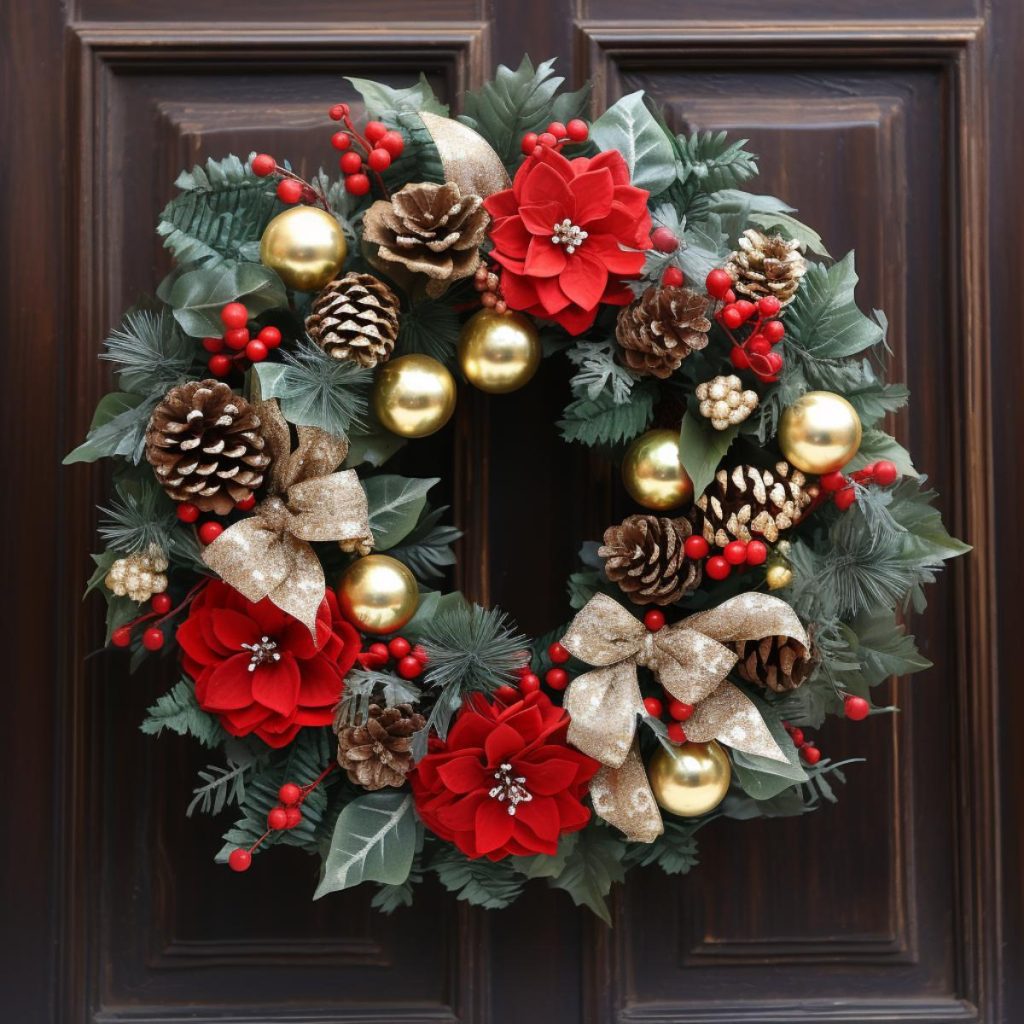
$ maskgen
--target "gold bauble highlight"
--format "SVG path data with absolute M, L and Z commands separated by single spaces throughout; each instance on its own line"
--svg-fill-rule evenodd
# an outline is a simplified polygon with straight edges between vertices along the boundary
M 387 362 L 380 368 L 372 393 L 372 407 L 379 421 L 387 430 L 402 437 L 415 438 L 424 437 L 441 429 L 451 417 L 455 408 L 457 391 L 454 378 L 444 365 L 432 357 L 420 354 L 410 354 Z
M 680 463 L 679 432 L 669 429 L 656 429 L 643 434 L 632 442 L 624 456 L 621 472 L 625 489 L 637 503 L 648 509 L 662 511 L 673 509 L 693 499 L 693 484 Z
M 541 345 L 536 328 L 528 318 L 516 313 L 499 314 L 485 307 L 468 320 L 461 330 L 458 345 L 458 361 L 461 369 L 469 382 L 482 391 L 494 394 L 507 393 L 521 388 L 533 377 L 541 361 Z
M 310 292 L 319 290 L 338 275 L 347 255 L 347 244 L 341 227 L 332 215 L 316 207 L 300 205 L 286 210 L 272 219 L 264 231 L 260 245 L 260 258 L 262 263 L 276 272 L 288 288 L 298 291 Z
M 727 754 L 715 740 L 708 743 L 686 742 L 670 750 L 659 744 L 647 767 L 647 772 L 652 791 L 658 804 L 666 811 L 684 817 L 696 817 L 710 812 L 723 800 L 729 788 L 731 777 L 731 766 Z
M 358 559 L 347 568 L 338 584 L 337 593 L 342 614 L 361 632 L 382 635 L 392 633 L 406 625 L 415 613 L 419 599 L 417 583 L 412 573 L 403 563 L 387 555 L 373 554 Z
M 806 473 L 821 475 L 842 469 L 857 452 L 861 444 L 862 429 L 859 417 L 853 406 L 842 396 L 827 391 L 813 391 L 805 394 L 783 411 L 779 424 L 778 439 L 782 453 L 789 463 Z
M 790 566 L 783 564 L 775 564 L 769 566 L 766 572 L 766 580 L 769 590 L 774 590 L 784 588 L 789 586 L 793 583 L 794 575 L 793 571 Z

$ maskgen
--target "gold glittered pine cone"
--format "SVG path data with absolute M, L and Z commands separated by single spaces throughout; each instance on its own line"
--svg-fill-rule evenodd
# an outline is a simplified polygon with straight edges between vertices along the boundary
M 734 644 L 738 659 L 736 670 L 739 676 L 748 682 L 779 693 L 796 689 L 809 678 L 817 662 L 816 652 L 807 648 L 796 639 L 786 636 L 769 636 L 760 639 L 739 641 Z
M 662 379 L 669 377 L 692 351 L 703 349 L 707 344 L 711 322 L 705 315 L 709 301 L 707 297 L 684 287 L 652 287 L 646 289 L 642 295 L 619 312 L 616 329 L 616 337 L 622 349 L 622 357 L 627 367 L 639 373 L 652 375 Z
M 390 359 L 398 335 L 400 300 L 388 285 L 371 274 L 349 273 L 328 283 L 314 298 L 305 325 L 309 337 L 329 355 L 337 359 L 353 361 L 366 368 L 371 368 Z
M 156 543 L 151 543 L 145 551 L 134 552 L 116 560 L 112 565 L 104 579 L 105 586 L 117 596 L 126 596 L 140 604 L 150 600 L 153 594 L 165 592 L 169 581 L 165 573 L 169 564 L 166 553 Z
M 413 766 L 412 736 L 425 726 L 426 719 L 407 704 L 384 708 L 376 704 L 370 704 L 367 721 L 363 725 L 343 726 L 338 729 L 338 762 L 353 783 L 371 791 L 402 786 Z
M 807 267 L 797 241 L 784 239 L 780 234 L 770 236 L 755 228 L 748 228 L 738 239 L 738 248 L 730 257 L 724 268 L 733 279 L 735 292 L 755 302 L 766 295 L 774 295 L 784 308 L 794 298 Z
M 370 207 L 363 218 L 363 239 L 379 248 L 369 257 L 382 270 L 393 271 L 397 263 L 413 274 L 425 277 L 427 294 L 434 297 L 441 295 L 453 282 L 473 275 L 479 263 L 479 247 L 484 240 L 489 216 L 483 207 L 481 197 L 471 194 L 463 195 L 457 183 L 449 182 L 443 185 L 432 183 L 410 183 L 394 194 L 390 200 L 379 200 Z
M 146 456 L 163 488 L 174 501 L 190 501 L 201 510 L 225 515 L 262 485 L 265 471 L 271 460 L 260 432 L 261 422 L 253 407 L 221 380 L 192 381 L 170 390 L 154 410 L 147 428 L 145 446 Z
M 628 516 L 621 524 L 610 526 L 605 532 L 598 553 L 605 561 L 605 573 L 636 604 L 669 605 L 699 587 L 702 577 L 701 562 L 687 558 L 682 545 L 691 532 L 691 524 L 685 519 L 673 519 L 644 514 Z
M 721 469 L 701 496 L 697 498 L 688 516 L 695 531 L 699 532 L 711 546 L 723 547 L 734 539 L 748 541 L 755 538 L 774 544 L 780 535 L 798 522 L 812 499 L 806 488 L 807 480 L 803 473 L 784 462 L 778 462 L 774 472 L 749 465 L 740 465 L 731 470 Z

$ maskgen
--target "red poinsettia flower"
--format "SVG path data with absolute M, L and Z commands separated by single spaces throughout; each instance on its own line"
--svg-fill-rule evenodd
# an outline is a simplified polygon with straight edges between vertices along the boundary
M 581 803 L 599 763 L 566 744 L 569 717 L 564 709 L 554 706 L 546 695 L 535 692 L 509 705 L 488 702 L 482 695 L 475 695 L 463 708 L 445 740 L 431 739 L 429 751 L 410 776 L 418 814 L 429 829 L 473 858 L 501 859 L 509 855 L 555 854 L 559 835 L 583 829 L 590 817 L 590 810 Z
M 195 681 L 195 692 L 200 707 L 217 715 L 225 729 L 235 737 L 254 733 L 272 748 L 288 745 L 302 726 L 320 726 L 332 723 L 333 710 L 342 693 L 344 677 L 355 662 L 361 640 L 355 628 L 341 617 L 335 594 L 328 589 L 319 609 L 315 640 L 305 625 L 279 609 L 268 598 L 253 604 L 226 583 L 212 579 L 193 601 L 188 617 L 176 632 L 185 672 Z
M 512 188 L 491 195 L 483 203 L 493 219 L 489 234 L 494 246 L 491 256 L 504 268 L 500 285 L 508 307 L 557 322 L 572 334 L 579 334 L 593 323 L 599 303 L 626 305 L 633 297 L 621 278 L 639 275 L 645 260 L 642 250 L 650 248 L 651 219 L 647 207 L 648 191 L 630 185 L 628 167 L 620 153 L 611 149 L 593 158 L 568 159 L 549 147 L 538 147 L 517 171 Z

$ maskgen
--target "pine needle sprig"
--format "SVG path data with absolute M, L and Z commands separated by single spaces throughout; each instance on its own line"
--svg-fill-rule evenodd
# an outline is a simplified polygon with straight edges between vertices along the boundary
M 161 395 L 187 378 L 195 354 L 196 346 L 194 340 L 185 336 L 167 309 L 156 312 L 135 308 L 127 313 L 120 324 L 104 342 L 106 351 L 99 357 L 115 364 L 122 389 L 128 392 L 146 396 Z
M 160 490 L 147 487 L 130 491 L 119 483 L 115 489 L 115 496 L 109 507 L 100 507 L 99 511 L 107 518 L 100 521 L 98 532 L 109 548 L 121 553 L 130 554 L 146 550 L 152 543 L 168 553 L 170 545 L 170 536 L 174 532 L 177 522 L 174 510 L 159 507 L 167 504 Z
M 336 721 L 342 725 L 361 725 L 367 721 L 370 704 L 376 702 L 391 707 L 401 704 L 417 704 L 422 696 L 418 686 L 390 673 L 366 669 L 353 669 L 345 678 L 345 691 L 337 710 Z
M 406 310 L 402 310 L 396 347 L 400 350 L 401 354 L 420 353 L 430 356 L 449 366 L 454 363 L 460 327 L 458 318 L 453 305 L 453 297 L 450 292 L 441 299 L 428 299 L 414 304 Z

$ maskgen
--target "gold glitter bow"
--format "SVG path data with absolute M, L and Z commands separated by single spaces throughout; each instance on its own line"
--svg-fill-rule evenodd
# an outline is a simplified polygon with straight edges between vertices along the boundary
M 590 786 L 596 812 L 635 841 L 652 842 L 662 831 L 661 819 L 635 747 L 636 715 L 645 713 L 637 679 L 637 666 L 647 666 L 670 695 L 695 707 L 684 728 L 688 739 L 697 742 L 719 741 L 738 750 L 776 760 L 787 760 L 754 704 L 726 677 L 738 658 L 730 643 L 773 635 L 786 635 L 809 647 L 805 630 L 791 607 L 775 597 L 750 592 L 731 599 L 718 606 L 652 633 L 612 597 L 598 594 L 578 613 L 561 642 L 566 650 L 596 668 L 576 678 L 567 690 L 564 705 L 571 717 L 567 741 L 604 765 Z
M 334 472 L 348 454 L 348 441 L 314 427 L 297 426 L 298 446 L 292 451 L 288 425 L 275 401 L 255 401 L 267 450 L 272 456 L 267 497 L 254 509 L 252 516 L 235 523 L 203 550 L 203 561 L 223 579 L 253 603 L 268 597 L 275 605 L 307 626 L 315 638 L 317 612 L 326 592 L 322 567 L 309 542 L 341 541 L 368 552 L 371 542 L 366 495 L 354 470 Z

